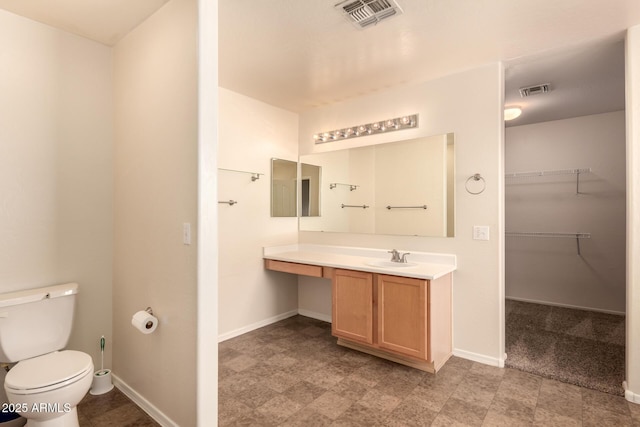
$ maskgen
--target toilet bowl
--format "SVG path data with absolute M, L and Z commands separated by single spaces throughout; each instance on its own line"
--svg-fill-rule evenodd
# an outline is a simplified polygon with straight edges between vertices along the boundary
M 87 353 L 71 350 L 63 350 L 68 343 L 72 328 L 78 283 L 68 283 L 0 294 L 0 363 L 12 366 L 4 380 L 4 388 L 12 410 L 27 419 L 27 427 L 78 427 L 77 405 L 88 391 L 93 380 L 93 361 Z
M 17 413 L 28 420 L 27 427 L 79 427 L 76 406 L 87 393 L 91 385 L 93 377 L 93 363 L 91 357 L 85 353 L 72 350 L 54 351 L 54 352 L 20 361 L 7 373 L 4 386 L 8 399 Z

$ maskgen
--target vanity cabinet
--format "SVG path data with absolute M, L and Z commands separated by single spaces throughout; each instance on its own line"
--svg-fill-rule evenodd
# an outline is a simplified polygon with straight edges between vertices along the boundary
M 420 359 L 427 359 L 426 345 L 428 338 L 428 327 L 427 323 L 428 311 L 428 293 L 429 281 L 393 276 L 377 275 L 378 315 L 378 347 Z
M 373 336 L 374 331 L 373 324 L 374 320 L 373 275 L 370 273 L 339 269 L 334 272 L 332 283 L 332 335 L 354 341 L 371 345 L 374 343 Z
M 337 344 L 429 372 L 437 372 L 452 354 L 452 274 L 456 269 L 456 255 L 412 252 L 413 265 L 408 268 L 380 263 L 388 255 L 385 250 L 300 244 L 264 249 L 265 269 L 279 272 L 328 279 L 332 285 L 331 307 L 332 333 L 337 339 Z
M 436 372 L 452 354 L 451 329 L 451 274 L 432 280 L 427 280 L 347 270 L 336 269 L 333 274 L 332 287 L 333 295 L 332 332 L 338 339 L 338 344 L 430 372 Z

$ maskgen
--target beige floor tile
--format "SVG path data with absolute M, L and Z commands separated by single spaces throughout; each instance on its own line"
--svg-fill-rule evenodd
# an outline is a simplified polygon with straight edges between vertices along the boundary
M 412 400 L 410 397 L 402 401 L 391 413 L 387 419 L 387 424 L 390 426 L 427 426 L 431 424 L 438 414 L 438 412 L 430 409 L 426 406 L 424 401 Z
M 549 411 L 543 408 L 538 407 L 535 411 L 534 418 L 534 426 L 539 427 L 578 427 L 582 425 L 581 416 L 578 418 L 572 418 L 553 411 Z
M 418 402 L 432 411 L 439 412 L 451 395 L 451 392 L 449 393 L 427 388 L 418 385 L 404 400 L 408 400 Z
M 334 387 L 330 390 L 339 395 L 355 402 L 363 397 L 371 388 L 361 382 L 356 380 L 351 376 L 345 378 L 334 386 Z
M 456 421 L 467 425 L 476 426 L 481 426 L 487 413 L 487 408 L 484 407 L 471 402 L 458 399 L 452 396 L 445 404 L 439 414 L 445 415 L 449 418 Z
M 359 404 L 360 403 L 355 403 L 348 408 L 332 425 L 334 427 L 361 427 L 382 426 L 386 425 L 390 415 L 388 413 L 376 411 Z
M 236 372 L 240 372 L 254 366 L 258 363 L 256 359 L 243 354 L 240 355 L 224 363 L 223 366 L 231 369 Z
M 317 371 L 312 374 L 304 380 L 314 385 L 327 389 L 331 388 L 344 379 L 344 376 L 337 374 L 333 374 L 326 372 L 321 371 Z
M 489 413 L 496 415 L 502 415 L 507 418 L 526 424 L 531 424 L 534 419 L 535 408 L 536 406 L 535 402 L 526 402 L 517 398 L 513 398 L 508 396 L 496 396 L 489 409 Z
M 600 427 L 604 426 L 627 427 L 633 426 L 633 421 L 630 414 L 625 415 L 599 407 L 585 406 L 583 409 L 583 416 L 582 418 L 583 426 L 588 427 Z
M 321 427 L 330 426 L 334 420 L 307 407 L 301 410 L 293 416 L 286 420 L 283 424 L 279 424 L 283 427 Z M 257 426 L 260 424 L 253 424 Z
M 526 425 L 550 427 L 596 426 L 600 427 L 640 425 L 640 405 L 632 405 L 621 397 L 592 391 L 508 368 L 504 369 L 452 357 L 437 374 L 429 374 L 339 346 L 331 336 L 329 324 L 298 316 L 220 344 L 219 412 L 221 425 L 286 426 L 367 426 L 403 427 L 408 426 L 513 426 Z M 109 421 L 118 420 L 126 423 L 124 416 L 138 417 L 136 413 L 120 406 L 130 401 L 116 398 L 103 404 L 104 409 L 118 410 Z M 80 406 L 80 415 L 96 414 L 96 410 Z
M 636 403 L 628 402 L 628 406 L 633 420 L 636 421 L 640 422 L 640 404 Z
M 586 389 L 582 389 L 583 404 L 585 408 L 604 409 L 617 414 L 621 414 L 630 417 L 630 412 L 628 404 L 625 398 L 621 396 L 617 396 L 593 390 Z
M 431 424 L 431 427 L 469 427 L 478 424 L 469 424 L 455 420 L 446 415 L 439 413 L 436 417 Z
M 450 397 L 488 409 L 495 396 L 500 384 L 499 378 L 489 377 L 476 373 L 469 373 L 462 381 Z
M 377 389 L 372 389 L 367 392 L 358 402 L 359 404 L 368 408 L 372 410 L 383 412 L 391 412 L 398 406 L 402 399 L 392 395 L 386 394 Z
M 334 420 L 341 416 L 354 402 L 331 391 L 327 391 L 308 406 L 312 410 Z
M 532 425 L 532 421 L 524 421 L 518 418 L 514 418 L 499 412 L 490 409 L 487 413 L 483 421 L 482 426 L 491 427 L 527 427 Z
M 301 404 L 305 405 L 309 404 L 326 392 L 326 389 L 316 386 L 305 381 L 300 381 L 284 391 L 282 394 L 286 397 Z
M 256 412 L 260 413 L 260 414 L 278 425 L 286 421 L 289 417 L 303 408 L 302 404 L 293 401 L 281 395 L 278 395 L 256 409 Z

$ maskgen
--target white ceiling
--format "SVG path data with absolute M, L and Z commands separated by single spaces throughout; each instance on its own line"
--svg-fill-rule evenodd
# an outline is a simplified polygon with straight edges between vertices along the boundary
M 554 89 L 549 95 L 568 95 L 565 82 L 583 88 L 595 85 L 594 78 L 605 78 L 607 67 L 591 70 L 583 65 L 591 59 L 609 60 L 611 53 L 580 54 L 586 44 L 596 46 L 601 50 L 624 38 L 624 29 L 640 23 L 640 0 L 398 0 L 404 14 L 359 31 L 334 9 L 335 0 L 302 1 L 298 0 L 219 0 L 219 77 L 221 86 L 280 107 L 297 112 L 405 84 L 427 80 L 497 61 L 506 61 L 508 86 L 552 82 Z M 601 71 L 588 78 L 578 78 L 575 71 Z M 532 98 L 528 104 L 519 103 L 530 110 L 537 108 Z M 524 124 L 528 114 L 523 114 L 517 124 Z M 542 62 L 536 64 L 528 58 L 533 55 Z M 623 57 L 616 57 L 616 66 L 623 64 Z M 618 69 L 611 74 L 618 77 L 624 69 Z M 582 94 L 581 105 L 588 104 Z M 508 92 L 505 100 L 512 101 Z M 591 82 L 578 84 L 575 80 Z M 618 79 L 617 88 L 624 82 Z M 603 93 L 597 92 L 599 101 Z
M 0 8 L 31 19 L 99 42 L 106 45 L 111 46 L 164 5 L 169 0 L 0 0 Z
M 299 112 L 400 85 L 424 81 L 497 61 L 504 61 L 506 68 L 505 103 L 521 105 L 526 111 L 514 124 L 580 115 L 623 108 L 624 77 L 622 40 L 625 28 L 640 24 L 640 0 L 397 0 L 405 13 L 363 30 L 358 30 L 333 8 L 337 0 L 219 0 L 219 77 L 221 86 L 285 109 Z M 109 45 L 113 44 L 169 0 L 0 0 L 0 7 L 24 16 Z M 553 91 L 537 98 L 520 99 L 517 90 L 520 86 L 551 82 Z
M 519 107 L 524 111 L 520 117 L 505 123 L 509 127 L 616 111 L 625 110 L 625 57 L 623 40 L 608 40 L 597 43 L 522 58 L 508 62 L 505 72 L 505 107 Z M 519 88 L 548 83 L 551 90 L 547 93 L 521 98 Z

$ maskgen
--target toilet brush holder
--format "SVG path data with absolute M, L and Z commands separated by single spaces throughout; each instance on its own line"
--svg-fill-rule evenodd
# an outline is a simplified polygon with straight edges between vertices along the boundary
M 111 391 L 114 387 L 112 383 L 111 370 L 109 369 L 104 369 L 104 351 L 106 339 L 103 335 L 100 340 L 101 360 L 101 369 L 95 372 L 94 375 L 92 385 L 90 392 L 91 395 L 100 395 Z
M 111 370 L 109 369 L 102 369 L 95 372 L 94 375 L 92 385 L 90 392 L 91 395 L 100 395 L 110 391 L 115 387 L 112 383 Z

